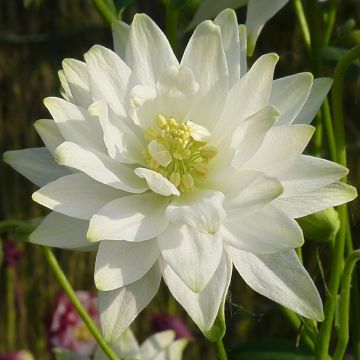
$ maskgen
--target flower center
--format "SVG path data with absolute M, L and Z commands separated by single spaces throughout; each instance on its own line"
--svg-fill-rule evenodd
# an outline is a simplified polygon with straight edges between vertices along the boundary
M 209 160 L 216 156 L 217 152 L 217 148 L 213 146 L 207 145 L 210 134 L 206 128 L 188 121 L 187 123 L 179 123 L 172 117 L 166 118 L 159 114 L 156 118 L 156 126 L 148 128 L 144 132 L 144 136 L 149 142 L 147 148 L 143 152 L 144 157 L 148 165 L 149 169 L 153 170 L 161 174 L 177 187 L 180 192 L 189 192 L 195 189 L 196 178 L 203 177 L 207 174 Z

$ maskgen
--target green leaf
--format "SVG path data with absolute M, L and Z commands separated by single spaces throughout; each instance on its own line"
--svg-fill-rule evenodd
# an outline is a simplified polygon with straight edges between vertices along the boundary
M 56 360 L 90 360 L 90 358 L 88 357 L 82 356 L 72 352 L 70 352 L 66 350 L 58 348 L 54 348 L 53 350 L 55 357 Z
M 296 347 L 294 343 L 290 341 L 286 340 L 260 340 L 243 344 L 239 346 L 229 353 L 229 360 L 239 360 L 237 359 L 246 360 L 315 360 L 315 355 L 307 349 Z

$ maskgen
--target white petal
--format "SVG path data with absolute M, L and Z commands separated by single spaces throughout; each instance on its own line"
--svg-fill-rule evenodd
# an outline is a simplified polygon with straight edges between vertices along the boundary
M 285 198 L 276 199 L 276 203 L 282 207 L 289 215 L 295 218 L 302 217 L 325 209 L 331 207 L 340 205 L 353 200 L 357 197 L 357 192 L 355 188 L 342 182 L 334 182 L 334 183 L 322 188 L 296 196 L 292 196 Z
M 222 193 L 213 191 L 206 191 L 198 190 L 189 194 L 184 194 L 177 199 L 174 199 L 166 209 L 166 215 L 169 220 L 178 225 L 188 225 L 204 233 L 215 234 L 218 230 L 223 219 L 225 218 L 226 214 L 223 207 L 224 196 Z
M 239 38 L 238 25 L 235 11 L 231 9 L 225 9 L 215 18 L 214 23 L 220 26 L 223 45 L 226 57 L 229 74 L 229 82 L 230 88 L 240 77 L 240 45 Z
M 210 21 L 205 21 L 197 27 L 188 43 L 181 61 L 181 65 L 187 65 L 193 72 L 196 80 L 200 86 L 200 93 L 205 94 L 206 93 L 220 82 L 228 79 L 228 72 L 225 55 L 222 43 L 220 26 L 215 25 Z
M 120 57 L 110 50 L 104 47 L 97 45 L 95 45 L 84 55 L 88 69 L 91 93 L 94 101 L 99 100 L 105 100 L 116 115 L 126 116 L 127 110 L 127 105 L 129 100 L 128 95 L 129 90 L 137 83 L 130 69 Z
M 187 123 L 186 123 L 190 131 L 191 136 L 194 140 L 202 142 L 206 142 L 210 140 L 211 136 L 211 134 L 209 130 L 205 127 L 201 125 L 194 123 L 191 121 L 187 121 Z
M 283 175 L 281 176 L 280 180 L 284 188 L 284 192 L 282 197 L 287 197 L 301 194 L 315 190 L 328 185 L 340 179 L 348 174 L 348 169 L 338 164 L 321 158 L 304 155 L 301 155 L 297 162 Z
M 278 177 L 286 172 L 298 160 L 313 134 L 315 129 L 309 125 L 302 125 L 285 126 L 278 126 L 274 127 L 268 131 L 262 144 L 254 156 L 245 163 L 244 168 L 261 171 L 270 176 Z
M 262 29 L 266 22 L 278 12 L 289 0 L 250 0 L 248 6 L 247 11 L 246 26 L 248 33 L 248 53 L 251 55 L 253 52 L 258 37 Z
M 214 136 L 222 138 L 231 134 L 236 126 L 244 119 L 255 113 L 268 105 L 272 86 L 274 69 L 279 57 L 275 54 L 268 54 L 262 56 L 255 62 L 251 68 L 229 91 L 223 114 L 221 116 L 221 121 L 218 122 L 216 129 L 212 132 Z
M 36 244 L 67 249 L 75 249 L 89 247 L 93 244 L 86 240 L 86 233 L 89 223 L 88 221 L 76 219 L 76 218 L 66 216 L 52 211 L 42 222 L 30 236 L 29 241 Z
M 130 26 L 124 22 L 122 21 L 116 20 L 112 22 L 112 32 L 113 38 L 114 50 L 119 57 L 123 60 L 126 61 L 126 54 L 125 56 L 126 47 L 128 40 L 129 36 Z
M 238 169 L 257 151 L 263 142 L 266 134 L 269 130 L 277 121 L 280 115 L 279 111 L 274 106 L 268 106 L 241 122 L 234 132 L 233 139 L 234 147 L 236 147 L 236 151 L 232 162 L 232 166 Z
M 220 306 L 226 295 L 227 288 L 230 281 L 232 264 L 227 258 L 227 255 L 223 251 L 223 256 L 217 270 L 212 278 L 203 291 L 199 293 L 195 293 L 187 287 L 170 267 L 164 263 L 162 271 L 164 280 L 173 296 L 178 301 L 201 330 L 203 332 L 209 331 L 212 327 L 219 310 Z
M 152 239 L 166 228 L 168 221 L 165 215 L 165 209 L 168 203 L 168 199 L 152 193 L 146 193 L 123 197 L 115 200 L 106 205 L 96 214 L 91 218 L 87 237 L 90 241 L 107 240 L 115 240 L 142 241 Z
M 146 180 L 147 183 L 151 190 L 158 194 L 165 196 L 175 195 L 179 197 L 180 193 L 176 187 L 168 180 L 160 174 L 152 170 L 144 168 L 136 168 L 134 171 L 137 176 Z
M 146 339 L 146 341 L 142 344 L 140 348 L 141 358 L 145 360 L 146 359 L 152 359 L 163 350 L 167 347 L 174 341 L 175 337 L 175 332 L 171 330 L 166 330 L 168 331 L 163 331 L 155 334 Z
M 232 214 L 227 217 L 221 230 L 223 239 L 226 243 L 239 249 L 252 252 L 258 254 L 266 254 L 278 252 L 297 247 L 302 245 L 304 241 L 302 231 L 298 223 L 294 220 L 278 206 L 273 204 L 269 204 L 258 211 L 247 216 Z
M 183 357 L 183 353 L 184 349 L 188 342 L 188 340 L 183 338 L 173 342 L 165 349 L 157 355 L 155 356 L 153 360 L 181 360 Z
M 125 331 L 138 315 L 150 302 L 158 291 L 161 278 L 161 273 L 157 264 L 156 263 L 147 274 L 139 280 L 127 286 L 115 290 L 103 292 L 99 291 L 99 298 L 100 320 L 103 334 L 106 341 L 112 342 L 116 339 Z
M 92 101 L 92 97 L 90 92 L 89 85 L 88 71 L 85 63 L 74 59 L 65 59 L 62 63 L 65 76 L 70 90 L 72 95 L 72 102 L 85 108 L 87 108 Z
M 114 290 L 114 289 L 125 286 L 138 280 L 146 274 L 155 263 L 159 254 L 159 250 L 155 239 L 136 243 L 132 243 L 125 241 L 101 241 L 98 250 L 95 265 L 95 284 L 98 289 L 104 291 Z
M 294 250 L 290 250 L 280 253 L 264 255 L 256 255 L 229 247 L 229 251 L 236 268 L 244 280 L 252 289 L 266 297 L 284 306 L 289 308 L 302 316 L 320 321 L 324 319 L 321 299 L 315 286 L 312 280 L 299 260 Z
M 66 215 L 82 219 L 88 220 L 101 208 L 106 204 L 115 199 L 124 196 L 125 192 L 102 184 L 82 173 L 77 173 L 62 177 L 46 185 L 34 193 L 32 197 L 34 201 L 55 211 Z
M 104 154 L 91 149 L 84 148 L 72 142 L 65 142 L 56 149 L 56 159 L 59 164 L 68 166 L 80 170 L 94 179 L 104 184 L 132 193 L 140 193 L 146 191 L 147 187 L 144 182 L 137 177 L 131 168 L 116 161 Z
M 194 17 L 189 25 L 187 29 L 189 30 L 193 28 L 203 21 L 209 19 L 213 18 L 224 9 L 229 8 L 237 9 L 242 6 L 247 4 L 249 0 L 225 0 L 219 1 L 207 0 L 203 0 L 200 4 L 196 12 Z
M 69 86 L 64 72 L 63 70 L 59 70 L 58 72 L 58 76 L 60 81 L 60 92 L 64 99 L 71 102 L 74 102 Z
M 148 149 L 149 153 L 154 160 L 159 164 L 164 167 L 166 167 L 171 163 L 172 159 L 172 157 L 170 153 L 166 147 L 162 144 L 155 140 L 152 140 L 148 145 Z
M 126 51 L 127 64 L 131 64 L 133 70 L 142 84 L 155 86 L 162 73 L 163 72 L 173 65 L 178 66 L 178 62 L 174 54 L 166 37 L 155 23 L 146 14 L 136 14 L 131 25 Z
M 86 110 L 60 98 L 52 97 L 44 99 L 44 103 L 47 108 L 53 117 L 57 125 L 60 132 L 65 140 L 73 142 L 86 147 L 93 148 L 99 151 L 104 151 L 105 147 L 102 138 L 102 131 L 98 119 L 89 115 Z
M 35 121 L 34 125 L 35 128 L 48 150 L 54 155 L 56 147 L 58 147 L 61 143 L 65 141 L 58 128 L 54 120 L 43 119 Z
M 143 161 L 143 157 L 141 153 L 145 145 L 143 141 L 140 141 L 137 135 L 120 116 L 117 116 L 108 106 L 104 100 L 98 100 L 91 105 L 88 110 L 91 115 L 98 116 L 104 135 L 103 139 L 110 157 L 123 163 L 131 164 L 138 163 Z
M 242 77 L 246 74 L 248 70 L 247 65 L 247 33 L 246 26 L 242 24 L 238 27 L 239 32 L 240 46 L 240 68 L 241 72 L 240 76 Z
M 43 147 L 41 148 L 34 148 L 18 150 L 8 151 L 4 153 L 3 158 L 4 162 L 8 163 L 12 167 L 18 172 L 24 176 L 36 185 L 40 187 L 45 185 L 63 176 L 70 174 L 69 170 L 57 164 L 47 148 Z
M 222 240 L 219 234 L 208 234 L 200 232 L 190 226 L 186 226 L 169 225 L 166 230 L 158 236 L 158 242 L 162 255 L 164 259 L 187 286 L 193 291 L 198 293 L 204 289 L 214 274 L 220 262 L 223 250 Z
M 327 94 L 331 87 L 332 83 L 332 79 L 328 78 L 318 78 L 315 79 L 309 95 L 301 111 L 298 115 L 294 121 L 294 123 L 301 124 L 308 124 L 312 121 L 324 100 Z
M 226 200 L 224 206 L 227 214 L 238 215 L 243 217 L 261 209 L 263 207 L 282 194 L 283 190 L 282 184 L 275 178 L 269 177 L 259 172 L 239 172 L 237 176 L 232 179 L 231 184 L 229 180 L 226 185 L 230 187 L 226 192 Z
M 270 104 L 275 105 L 280 111 L 281 115 L 277 125 L 284 125 L 292 123 L 303 107 L 310 93 L 313 83 L 313 75 L 310 73 L 299 73 L 297 74 L 278 79 L 273 82 L 273 85 L 270 98 Z

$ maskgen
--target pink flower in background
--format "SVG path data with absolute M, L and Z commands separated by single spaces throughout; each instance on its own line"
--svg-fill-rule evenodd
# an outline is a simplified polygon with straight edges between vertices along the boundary
M 4 261 L 4 265 L 8 267 L 16 267 L 20 260 L 21 256 L 21 254 L 19 250 L 16 246 L 14 242 L 7 240 L 3 242 Z
M 93 354 L 96 348 L 96 342 L 80 317 L 77 313 L 67 296 L 63 293 L 61 293 L 56 300 L 55 306 L 51 321 L 49 332 L 49 339 L 52 347 L 63 348 L 84 356 L 89 356 Z M 96 295 L 86 291 L 77 291 L 76 294 L 80 301 L 97 325 L 99 323 L 99 317 L 97 299 Z
M 2 355 L 0 355 L 0 360 L 34 360 L 34 359 L 33 355 L 29 352 L 25 350 L 22 350 L 22 351 L 10 353 Z
M 194 338 L 191 332 L 187 326 L 182 319 L 176 316 L 173 316 L 166 313 L 153 313 L 150 317 L 150 321 L 152 329 L 156 332 L 160 332 L 166 330 L 174 330 L 176 334 L 176 339 L 187 338 L 193 340 Z

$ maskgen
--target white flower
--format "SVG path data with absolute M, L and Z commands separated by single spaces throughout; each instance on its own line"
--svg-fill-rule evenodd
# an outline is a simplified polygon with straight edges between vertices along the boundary
M 188 28 L 192 29 L 201 22 L 207 19 L 212 19 L 222 10 L 228 8 L 236 9 L 247 4 L 246 26 L 248 37 L 248 53 L 252 54 L 256 44 L 257 39 L 262 29 L 268 20 L 269 20 L 282 8 L 287 4 L 289 0 L 225 0 L 219 1 L 207 0 L 203 0 L 195 14 Z
M 115 53 L 101 46 L 94 46 L 85 56 L 85 62 L 70 59 L 64 60 L 60 75 L 65 99 L 47 98 L 44 102 L 55 120 L 39 120 L 34 125 L 47 147 L 7 152 L 4 159 L 41 188 L 32 195 L 35 201 L 53 210 L 30 236 L 33 243 L 70 249 L 98 247 L 95 269 L 95 283 L 99 290 L 99 303 L 104 336 L 110 342 L 118 338 L 156 294 L 162 277 L 173 295 L 203 332 L 208 335 L 227 293 L 233 264 L 245 281 L 256 291 L 306 317 L 323 320 L 321 299 L 310 277 L 293 251 L 304 242 L 302 231 L 294 219 L 352 200 L 356 195 L 355 189 L 338 181 L 349 171 L 336 163 L 301 154 L 315 131 L 309 124 L 332 84 L 328 78 L 315 79 L 308 72 L 272 80 L 278 56 L 270 53 L 261 57 L 246 71 L 246 44 L 239 35 L 235 12 L 225 9 L 213 22 L 205 21 L 197 27 L 179 64 L 165 36 L 147 15 L 136 15 L 130 27 L 122 23 L 114 24 Z

